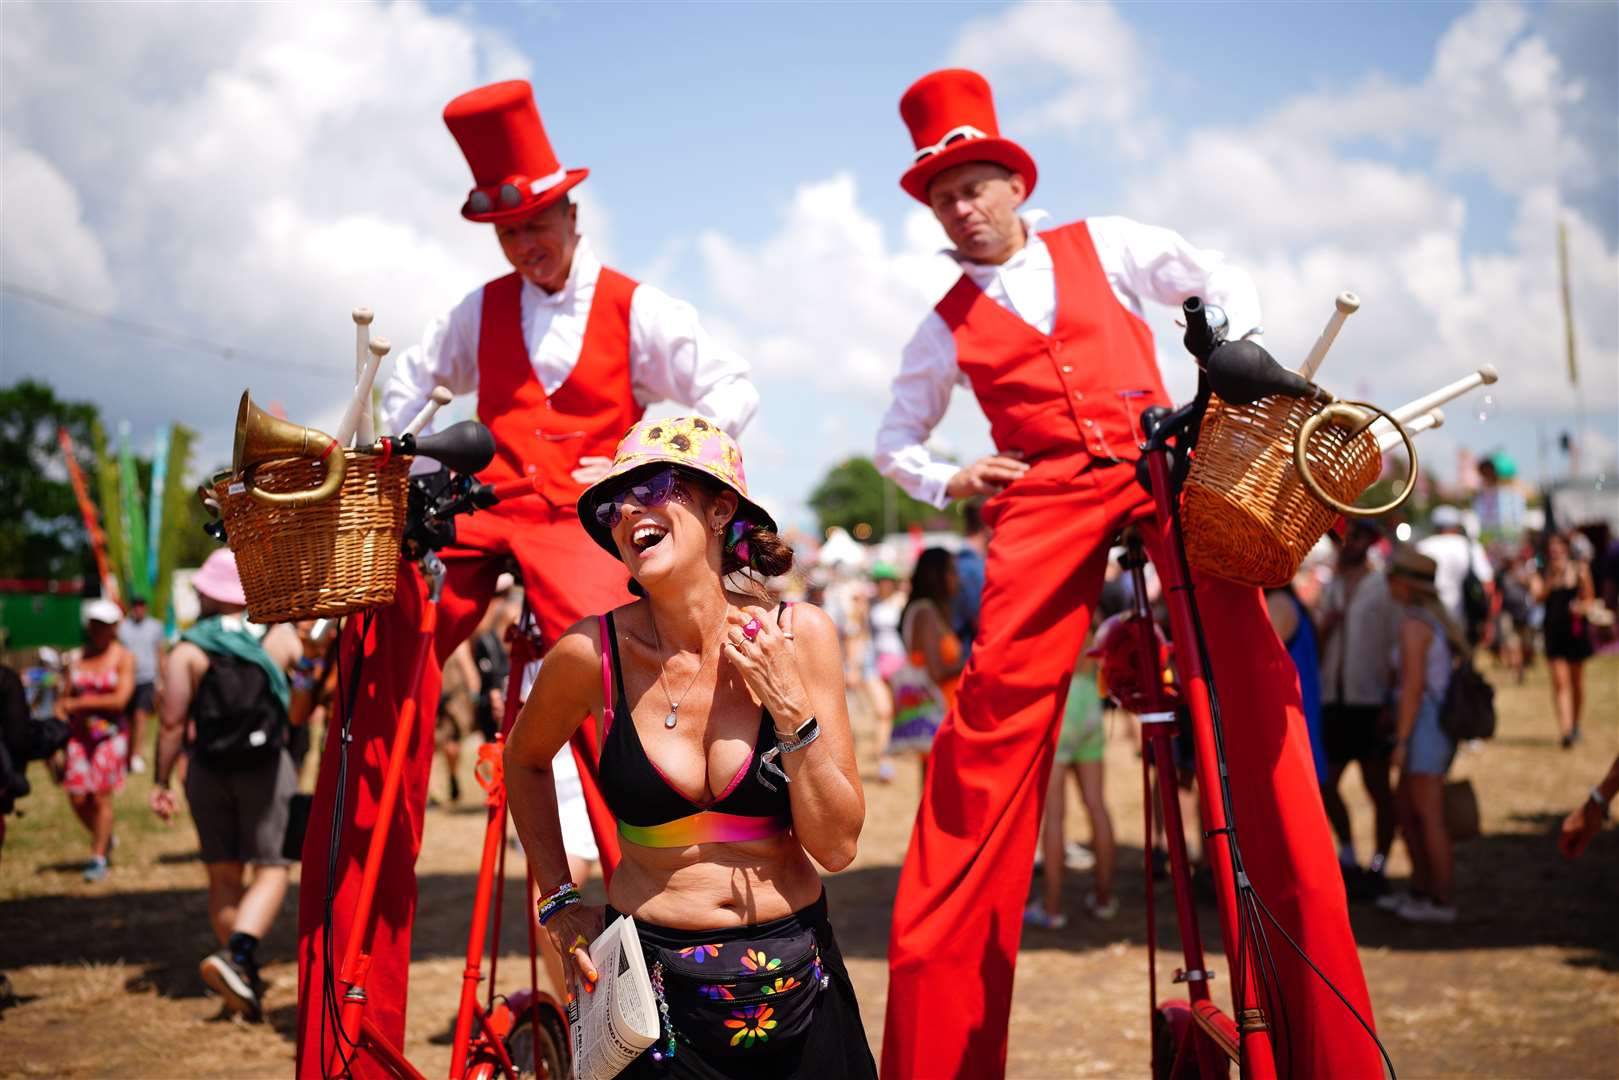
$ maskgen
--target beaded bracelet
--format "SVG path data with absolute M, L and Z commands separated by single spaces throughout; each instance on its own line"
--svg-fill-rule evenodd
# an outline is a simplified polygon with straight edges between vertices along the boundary
M 576 884 L 567 880 L 537 902 L 537 919 L 541 926 L 545 925 L 550 918 L 565 908 L 582 902 L 582 897 Z

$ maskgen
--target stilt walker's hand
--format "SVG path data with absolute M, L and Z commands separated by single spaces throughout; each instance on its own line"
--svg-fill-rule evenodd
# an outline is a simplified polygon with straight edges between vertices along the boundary
M 1030 466 L 1015 453 L 986 456 L 961 469 L 951 478 L 946 487 L 946 494 L 955 499 L 966 498 L 976 495 L 995 495 L 1025 474 Z

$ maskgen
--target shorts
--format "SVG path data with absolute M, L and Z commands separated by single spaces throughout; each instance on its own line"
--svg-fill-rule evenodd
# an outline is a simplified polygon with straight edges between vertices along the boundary
M 262 764 L 242 770 L 223 770 L 211 767 L 193 754 L 186 774 L 185 791 L 199 841 L 201 859 L 205 863 L 232 862 L 266 866 L 286 866 L 290 862 L 282 853 L 291 800 L 299 785 L 290 755 L 283 749 Z
M 1406 744 L 1405 772 L 1443 777 L 1447 773 L 1456 753 L 1456 744 L 1443 730 L 1440 723 L 1441 702 L 1438 698 L 1424 697 L 1411 733 Z
M 127 708 L 128 712 L 131 716 L 138 712 L 153 713 L 155 709 L 155 684 L 151 682 L 138 682 L 135 686 Z
M 568 856 L 594 862 L 599 861 L 599 852 L 590 822 L 576 763 L 571 748 L 565 744 L 553 759 L 552 772 L 557 798 L 564 850 Z
M 1384 709 L 1377 705 L 1323 704 L 1322 721 L 1326 757 L 1330 765 L 1344 765 L 1354 761 L 1374 760 L 1389 757 L 1393 749 L 1393 732 L 1384 726 Z
M 1073 679 L 1065 709 L 1053 764 L 1063 765 L 1102 761 L 1105 751 L 1105 733 L 1104 714 L 1094 676 L 1082 675 Z
M 121 727 L 113 733 L 93 742 L 76 730 L 64 745 L 66 763 L 62 784 L 64 791 L 71 796 L 115 793 L 122 790 L 128 758 L 128 737 Z

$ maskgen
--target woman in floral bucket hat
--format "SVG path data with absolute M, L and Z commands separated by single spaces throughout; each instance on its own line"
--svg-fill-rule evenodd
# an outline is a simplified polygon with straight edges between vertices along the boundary
M 657 1077 L 876 1077 L 854 993 L 835 940 L 816 863 L 835 872 L 851 862 L 865 812 L 843 693 L 843 669 L 835 627 L 820 609 L 804 604 L 765 611 L 757 594 L 729 589 L 726 582 L 780 575 L 793 560 L 769 513 L 748 498 L 740 451 L 730 436 L 707 419 L 683 417 L 642 421 L 624 435 L 608 473 L 579 497 L 580 520 L 595 541 L 625 563 L 639 600 L 574 625 L 548 653 L 505 752 L 512 815 L 544 892 L 536 917 L 571 960 L 570 977 L 591 993 L 598 972 L 585 946 L 620 914 L 633 915 L 660 1008 L 658 1040 L 621 1075 Z M 585 905 L 569 876 L 549 763 L 582 721 L 600 725 L 600 786 L 617 823 L 623 858 L 609 885 L 607 908 Z

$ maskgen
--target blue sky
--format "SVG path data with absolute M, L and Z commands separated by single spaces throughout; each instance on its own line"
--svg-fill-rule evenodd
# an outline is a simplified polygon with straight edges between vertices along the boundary
M 785 517 L 803 522 L 802 497 L 836 459 L 868 450 L 900 346 L 951 277 L 935 225 L 896 185 L 910 151 L 896 99 L 920 73 L 955 63 L 982 69 L 997 89 L 1002 131 L 1026 144 L 1042 168 L 1035 204 L 1061 219 L 1120 212 L 1175 228 L 1254 270 L 1273 347 L 1284 361 L 1309 346 L 1341 288 L 1356 289 L 1365 301 L 1321 375 L 1326 385 L 1396 404 L 1489 360 L 1504 371 L 1494 415 L 1482 424 L 1466 409 L 1422 441 L 1426 464 L 1450 473 L 1458 447 L 1511 449 L 1533 477 L 1539 437 L 1568 428 L 1574 399 L 1562 371 L 1552 235 L 1559 217 L 1570 225 L 1592 459 L 1611 459 L 1619 428 L 1619 294 L 1616 5 L 1316 4 L 798 4 L 352 4 L 323 7 L 9 4 L 0 46 L 0 152 L 4 158 L 0 281 L 73 301 L 100 317 L 78 317 L 0 293 L 0 381 L 37 375 L 131 423 L 139 446 L 176 418 L 204 432 L 205 468 L 226 454 L 235 399 L 246 384 L 306 423 L 330 423 L 342 398 L 352 305 L 369 304 L 396 345 L 415 340 L 428 318 L 503 267 L 488 232 L 455 217 L 468 178 L 438 111 L 456 92 L 499 77 L 529 77 L 563 163 L 590 166 L 582 217 L 611 263 L 696 303 L 713 332 L 753 360 L 765 404 L 743 443 L 759 493 Z M 972 402 L 960 399 L 940 431 L 942 445 L 965 457 L 990 448 Z M 234 347 L 234 360 L 132 333 L 114 320 L 132 319 Z M 1162 333 L 1161 356 L 1172 392 L 1189 387 L 1185 363 Z

